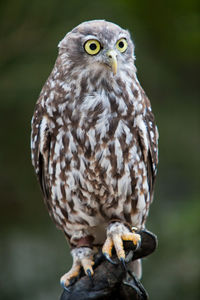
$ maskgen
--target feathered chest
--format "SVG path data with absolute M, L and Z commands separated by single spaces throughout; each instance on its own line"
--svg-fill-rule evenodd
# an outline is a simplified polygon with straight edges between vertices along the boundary
M 51 139 L 49 158 L 50 156 L 49 173 L 51 179 L 61 178 L 63 182 L 70 181 L 67 185 L 71 185 L 74 181 L 79 182 L 81 186 L 88 185 L 86 189 L 90 191 L 90 183 L 99 190 L 101 186 L 107 185 L 106 189 L 110 185 L 109 189 L 114 187 L 119 184 L 120 180 L 123 181 L 120 190 L 127 185 L 126 193 L 128 190 L 128 185 L 130 185 L 130 180 L 134 179 L 141 168 L 139 164 L 142 159 L 142 153 L 136 119 L 143 116 L 145 107 L 140 88 L 136 81 L 130 80 L 123 81 L 118 78 L 110 89 L 107 81 L 99 82 L 96 86 L 91 89 L 84 88 L 90 84 L 80 84 L 81 88 L 78 94 L 77 89 L 73 90 L 74 86 L 68 86 L 62 85 L 62 95 L 51 97 L 49 96 L 46 102 L 46 111 L 48 115 L 48 121 Z
M 93 92 L 86 95 L 79 101 L 70 102 L 66 105 L 64 110 L 57 112 L 57 118 L 52 120 L 52 130 L 55 144 L 52 148 L 55 153 L 55 160 L 59 158 L 61 162 L 61 167 L 65 168 L 70 172 L 73 168 L 81 172 L 81 176 L 85 176 L 85 172 L 90 172 L 89 176 L 93 178 L 106 176 L 122 177 L 126 171 L 135 161 L 139 161 L 141 156 L 141 151 L 138 146 L 137 128 L 134 125 L 135 113 L 137 107 L 132 95 L 124 94 L 116 90 L 109 93 L 102 89 L 98 92 Z
M 73 151 L 75 146 L 79 148 L 79 155 L 82 150 L 87 158 L 95 157 L 98 161 L 102 155 L 102 152 L 108 152 L 113 151 L 113 147 L 115 148 L 115 152 L 119 151 L 119 144 L 124 152 L 133 140 L 135 135 L 134 131 L 134 118 L 136 110 L 136 106 L 133 100 L 133 96 L 114 91 L 109 93 L 102 88 L 100 91 L 87 94 L 83 98 L 66 105 L 65 110 L 61 111 L 59 117 L 60 127 L 57 131 L 62 131 L 72 141 L 68 143 L 69 150 Z

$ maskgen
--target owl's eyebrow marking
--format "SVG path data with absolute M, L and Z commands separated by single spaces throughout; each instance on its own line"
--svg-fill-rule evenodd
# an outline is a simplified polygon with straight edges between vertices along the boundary
M 121 32 L 118 37 L 118 40 L 123 38 L 127 40 L 128 39 L 128 35 L 123 33 L 124 32 Z
M 94 35 L 88 35 L 90 36 L 86 36 L 83 41 L 83 45 L 84 44 L 89 40 L 97 40 L 100 44 L 101 49 L 103 49 L 103 46 L 99 39 Z
M 88 36 L 84 37 L 84 41 L 86 41 L 92 39 L 96 40 L 100 42 L 98 38 L 96 37 L 98 36 L 92 35 L 86 35 Z

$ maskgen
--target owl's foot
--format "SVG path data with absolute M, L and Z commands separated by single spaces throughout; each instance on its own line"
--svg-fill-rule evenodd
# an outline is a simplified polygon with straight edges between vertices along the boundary
M 60 282 L 61 286 L 67 290 L 71 280 L 79 275 L 81 270 L 81 267 L 83 267 L 85 274 L 90 277 L 94 274 L 92 266 L 94 265 L 93 256 L 93 250 L 87 247 L 79 247 L 81 248 L 76 248 L 71 251 L 71 252 L 73 259 L 73 264 L 71 270 L 67 273 L 62 276 L 60 280 Z
M 125 268 L 125 253 L 123 245 L 123 241 L 132 241 L 135 246 L 139 247 L 141 240 L 141 238 L 139 234 L 135 233 L 134 229 L 132 231 L 126 226 L 122 223 L 118 222 L 114 222 L 109 225 L 107 229 L 107 238 L 103 246 L 102 251 L 102 252 L 106 258 L 106 259 L 112 263 L 116 263 L 111 260 L 113 246 L 115 248 L 118 259 L 121 261 Z

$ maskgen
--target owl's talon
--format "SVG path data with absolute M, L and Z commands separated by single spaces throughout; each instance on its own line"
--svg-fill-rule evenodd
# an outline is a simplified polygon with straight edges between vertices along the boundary
M 90 280 L 93 285 L 93 277 L 92 276 L 93 274 L 89 268 L 88 270 L 87 268 L 86 273 Z
M 93 285 L 93 275 L 92 277 L 93 274 L 89 268 L 88 270 L 87 268 L 86 273 L 90 280 L 92 287 Z
M 141 237 L 139 241 L 138 239 L 138 242 L 137 242 L 135 251 L 141 247 Z
M 67 290 L 70 291 L 68 288 L 72 282 L 72 280 L 76 278 L 80 273 L 81 268 L 83 268 L 86 275 L 91 279 L 94 272 L 92 266 L 94 265 L 93 258 L 93 250 L 87 247 L 79 247 L 81 248 L 76 248 L 71 251 L 73 258 L 73 264 L 71 270 L 67 273 L 62 276 L 60 280 L 61 286 Z
M 90 269 L 87 269 L 86 271 L 87 275 L 91 280 L 92 278 L 92 274 Z
M 134 229 L 132 232 L 125 224 L 119 222 L 115 222 L 110 224 L 107 230 L 107 238 L 103 246 L 102 251 L 104 255 L 109 262 L 113 263 L 112 259 L 111 258 L 112 249 L 114 246 L 118 258 L 121 262 L 125 269 L 126 269 L 126 260 L 125 253 L 123 245 L 123 241 L 130 241 L 136 246 L 136 250 L 139 246 L 140 248 L 141 239 L 140 235 L 136 233 L 135 233 Z
M 117 265 L 117 262 L 114 262 L 109 255 L 109 254 L 104 252 L 103 254 L 107 261 L 108 260 L 111 264 L 116 265 Z
M 120 261 L 125 271 L 127 271 L 127 268 L 125 259 L 122 257 L 121 256 Z
M 66 281 L 60 280 L 60 283 L 61 287 L 69 293 L 70 291 L 70 289 L 66 287 L 65 282 Z

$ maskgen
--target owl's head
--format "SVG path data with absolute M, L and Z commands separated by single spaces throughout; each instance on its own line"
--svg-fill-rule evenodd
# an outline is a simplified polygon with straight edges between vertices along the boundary
M 68 63 L 72 63 L 74 68 L 82 68 L 91 70 L 94 69 L 101 69 L 116 75 L 120 70 L 127 69 L 128 66 L 133 67 L 134 61 L 134 46 L 128 31 L 123 29 L 117 25 L 113 23 L 102 20 L 95 20 L 82 23 L 76 27 L 64 37 L 64 38 L 58 45 L 60 54 L 67 59 Z

